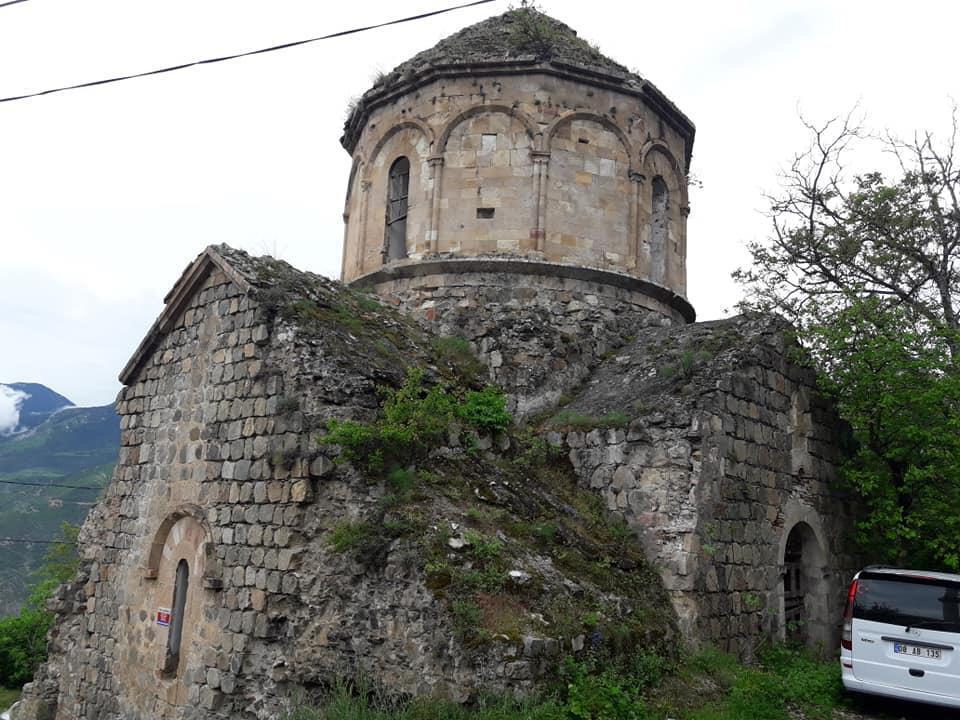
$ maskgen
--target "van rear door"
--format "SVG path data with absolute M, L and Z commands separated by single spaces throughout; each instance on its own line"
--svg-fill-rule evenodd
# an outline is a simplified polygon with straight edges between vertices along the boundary
M 859 578 L 853 610 L 852 631 L 852 672 L 861 681 L 951 697 L 960 697 L 960 582 L 914 575 L 864 571 Z

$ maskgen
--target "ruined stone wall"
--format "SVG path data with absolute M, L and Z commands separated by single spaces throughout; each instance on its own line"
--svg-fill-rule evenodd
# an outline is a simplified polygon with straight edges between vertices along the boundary
M 495 252 L 514 253 L 551 261 L 618 270 L 659 284 L 683 296 L 686 290 L 686 141 L 637 95 L 533 70 L 526 74 L 452 76 L 424 84 L 373 110 L 353 152 L 354 164 L 344 215 L 346 222 L 343 279 L 348 282 L 382 267 L 385 225 L 386 177 L 394 160 L 404 154 L 411 161 L 411 206 L 407 237 L 408 257 L 417 260 L 438 252 L 466 256 Z M 653 182 L 659 176 L 668 188 L 663 239 L 653 238 Z
M 846 430 L 827 401 L 817 393 L 815 373 L 790 361 L 780 325 L 770 319 L 739 320 L 645 332 L 590 379 L 590 388 L 570 407 L 585 411 L 626 410 L 633 419 L 626 428 L 552 433 L 551 442 L 566 447 L 583 483 L 602 493 L 610 512 L 625 519 L 637 532 L 651 560 L 659 566 L 687 636 L 748 657 L 765 638 L 788 635 L 830 648 L 836 643 L 846 584 L 855 569 L 848 535 L 854 523 L 855 504 L 835 483 Z M 806 594 L 803 627 L 784 628 L 783 572 L 786 537 L 797 527 L 802 529 Z M 717 347 L 725 346 L 716 356 L 703 348 Z M 620 404 L 605 402 L 617 394 Z
M 80 537 L 85 566 L 75 582 L 61 590 L 50 660 L 25 694 L 25 717 L 38 720 L 53 707 L 61 720 L 134 720 L 160 718 L 275 718 L 299 688 L 317 688 L 342 676 L 374 678 L 396 694 L 430 694 L 462 700 L 487 692 L 528 693 L 555 667 L 563 641 L 534 635 L 495 642 L 474 651 L 464 647 L 445 605 L 427 585 L 421 537 L 401 538 L 385 546 L 377 563 L 332 549 L 328 533 L 339 524 L 376 515 L 388 491 L 383 480 L 331 461 L 316 442 L 328 418 L 373 418 L 379 405 L 378 386 L 402 383 L 405 362 L 423 368 L 436 367 L 429 339 L 412 323 L 369 303 L 369 298 L 273 262 L 240 271 L 220 269 L 201 258 L 192 268 L 196 284 L 184 280 L 134 360 L 117 403 L 122 433 L 119 463 L 105 497 L 90 514 Z M 167 655 L 169 632 L 160 611 L 174 610 L 176 568 L 182 559 L 189 564 L 189 580 L 179 664 L 171 668 Z M 539 580 L 548 588 L 583 588 L 547 565 Z M 294 293 L 274 287 L 276 272 L 289 272 Z M 492 476 L 485 473 L 482 485 L 488 493 Z M 247 256 L 237 253 L 230 257 L 242 266 Z
M 375 279 L 372 288 L 381 298 L 415 317 L 439 336 L 459 336 L 469 340 L 474 351 L 487 367 L 490 379 L 511 394 L 511 409 L 520 420 L 553 407 L 563 395 L 572 393 L 605 356 L 626 344 L 644 328 L 685 322 L 685 318 L 670 303 L 656 300 L 642 288 L 630 289 L 587 279 L 504 271 L 491 259 L 483 272 L 464 272 L 454 264 L 439 264 L 435 271 L 403 278 L 387 275 Z M 557 269 L 545 266 L 546 272 Z
M 347 521 L 385 526 L 388 486 L 382 477 L 332 460 L 336 449 L 317 442 L 330 418 L 372 420 L 381 406 L 377 386 L 401 386 L 407 365 L 435 374 L 442 372 L 435 334 L 363 294 L 274 262 L 219 248 L 205 251 L 171 295 L 166 310 L 124 374 L 128 384 L 118 399 L 123 444 L 114 478 L 80 534 L 84 568 L 59 594 L 50 660 L 24 694 L 29 719 L 54 706 L 63 720 L 166 718 L 275 718 L 297 690 L 321 687 L 337 676 L 374 678 L 394 693 L 468 699 L 484 692 L 529 693 L 555 669 L 559 655 L 584 651 L 584 636 L 553 637 L 542 616 L 556 600 L 580 613 L 580 603 L 635 617 L 631 603 L 642 599 L 651 609 L 645 641 L 672 642 L 677 628 L 640 553 L 625 547 L 611 567 L 582 575 L 493 524 L 485 529 L 512 553 L 506 570 L 532 582 L 518 589 L 520 630 L 492 634 L 483 648 L 467 648 L 445 604 L 445 580 L 429 575 L 425 548 L 437 534 L 444 571 L 472 562 L 450 538 L 493 507 L 506 528 L 522 527 L 547 509 L 575 512 L 570 501 L 553 496 L 558 480 L 538 486 L 533 467 L 505 477 L 502 457 L 475 458 L 454 440 L 429 455 L 448 475 L 413 505 L 421 531 L 385 537 L 368 556 L 334 551 L 330 532 Z M 550 443 L 564 448 L 577 475 L 566 482 L 600 494 L 609 512 L 633 526 L 650 562 L 659 567 L 685 637 L 748 655 L 764 636 L 783 634 L 781 574 L 788 532 L 801 527 L 809 584 L 806 639 L 830 641 L 850 560 L 843 540 L 854 510 L 833 486 L 841 429 L 828 405 L 816 395 L 812 373 L 789 362 L 781 326 L 761 318 L 674 326 L 623 289 L 557 278 L 533 292 L 505 275 L 476 286 L 446 278 L 435 286 L 411 284 L 397 302 L 444 332 L 464 334 L 488 362 L 494 378 L 515 392 L 521 412 L 560 403 L 586 419 L 546 421 Z M 168 627 L 158 621 L 161 608 L 172 608 L 177 567 L 182 559 L 190 568 L 182 649 L 176 668 L 167 659 Z M 562 555 L 580 551 L 588 567 L 598 539 L 578 539 L 576 517 L 565 531 Z M 613 410 L 627 419 L 601 427 Z M 493 452 L 489 437 L 475 449 Z
M 76 647 L 69 648 L 60 686 L 58 718 L 140 718 L 223 717 L 258 699 L 249 684 L 241 704 L 232 701 L 244 677 L 258 677 L 257 686 L 268 688 L 271 663 L 265 649 L 282 623 L 268 604 L 298 590 L 291 549 L 301 517 L 298 501 L 305 500 L 308 467 L 298 461 L 286 466 L 271 459 L 301 447 L 302 436 L 276 413 L 281 390 L 278 377 L 267 372 L 263 361 L 269 336 L 265 318 L 221 271 L 212 272 L 117 400 L 122 432 L 120 458 L 106 498 L 88 517 L 81 539 L 90 562 L 87 602 Z M 187 559 L 190 571 L 179 666 L 165 666 L 169 627 L 160 623 L 159 610 L 173 608 L 173 580 L 179 559 Z

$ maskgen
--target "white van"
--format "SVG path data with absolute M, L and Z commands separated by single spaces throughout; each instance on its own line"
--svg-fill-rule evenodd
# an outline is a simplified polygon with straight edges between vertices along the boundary
M 960 575 L 869 566 L 857 574 L 850 585 L 844 617 L 841 645 L 842 681 L 847 690 L 960 708 Z

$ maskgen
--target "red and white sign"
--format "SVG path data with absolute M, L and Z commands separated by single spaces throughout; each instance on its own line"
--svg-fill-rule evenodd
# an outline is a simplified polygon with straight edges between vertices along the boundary
M 156 616 L 156 623 L 161 626 L 169 626 L 171 618 L 171 610 L 168 608 L 158 608 Z

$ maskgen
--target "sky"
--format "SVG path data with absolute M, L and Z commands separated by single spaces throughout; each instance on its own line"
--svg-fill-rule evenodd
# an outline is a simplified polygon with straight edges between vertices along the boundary
M 271 253 L 301 268 L 337 278 L 340 269 L 343 200 L 351 159 L 338 143 L 350 99 L 368 90 L 376 76 L 465 26 L 510 9 L 507 0 L 499 1 L 433 18 L 226 63 L 90 89 L 0 104 L 0 383 L 38 381 L 84 406 L 111 403 L 121 386 L 115 378 L 163 307 L 162 300 L 187 264 L 208 244 L 225 243 L 258 254 Z M 818 123 L 857 107 L 871 128 L 907 135 L 920 128 L 943 133 L 960 90 L 955 33 L 960 24 L 960 4 L 943 0 L 903 2 L 828 0 L 639 2 L 541 0 L 538 7 L 570 25 L 609 56 L 656 83 L 698 126 L 691 170 L 702 185 L 692 190 L 688 234 L 688 296 L 703 321 L 729 315 L 741 294 L 729 273 L 749 262 L 744 243 L 766 237 L 765 194 L 778 190 L 778 173 L 808 142 L 798 112 Z M 30 0 L 0 9 L 0 97 L 273 45 L 447 7 L 456 0 L 324 2 L 311 0 Z M 866 148 L 854 160 L 868 170 L 882 161 L 878 148 Z

